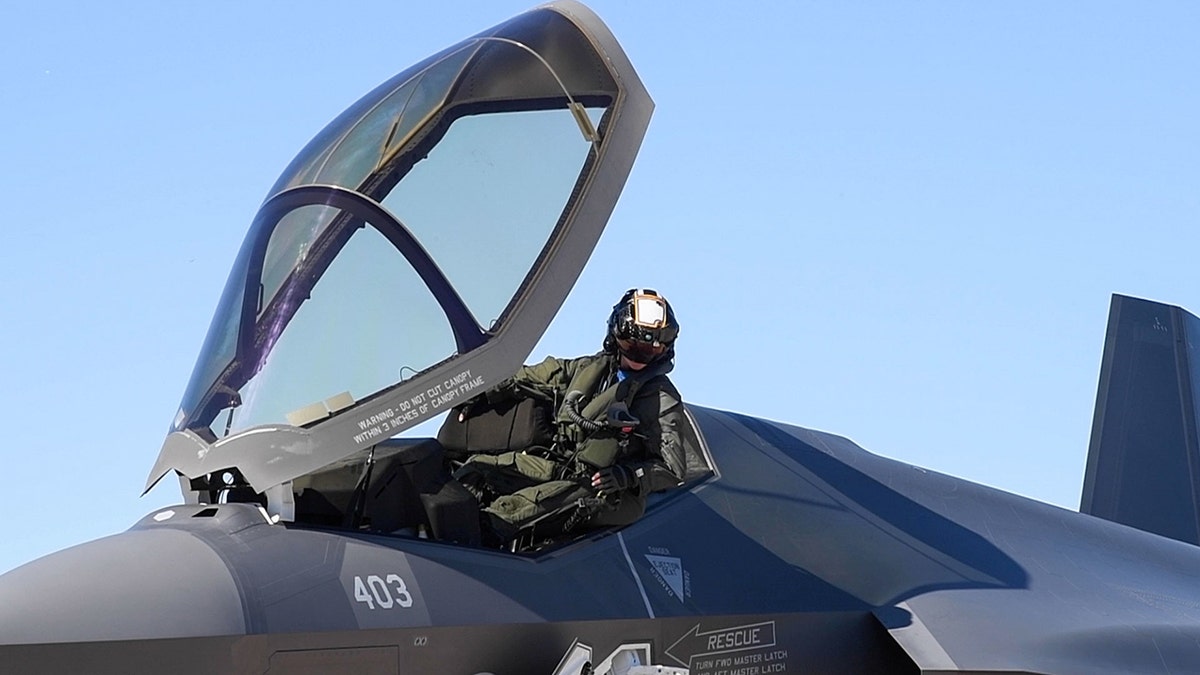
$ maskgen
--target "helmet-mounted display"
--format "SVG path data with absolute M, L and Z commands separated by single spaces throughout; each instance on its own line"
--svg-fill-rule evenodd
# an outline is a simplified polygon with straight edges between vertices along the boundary
M 614 306 L 608 320 L 607 333 L 604 345 L 605 350 L 611 353 L 618 353 L 636 363 L 648 364 L 673 355 L 673 345 L 679 331 L 679 324 L 668 301 L 654 290 L 637 288 L 628 290 Z

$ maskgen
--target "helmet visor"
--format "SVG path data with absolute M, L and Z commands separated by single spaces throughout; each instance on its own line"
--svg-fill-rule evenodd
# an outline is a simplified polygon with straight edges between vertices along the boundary
M 665 352 L 667 348 L 664 344 L 657 342 L 644 342 L 639 340 L 618 338 L 616 341 L 621 355 L 636 363 L 643 364 L 651 363 Z

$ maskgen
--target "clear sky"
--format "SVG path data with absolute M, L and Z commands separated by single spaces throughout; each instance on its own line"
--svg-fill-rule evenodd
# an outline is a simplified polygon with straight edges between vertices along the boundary
M 1200 5 L 1190 2 L 842 2 L 682 3 L 597 0 L 591 4 L 625 47 L 658 106 L 634 171 L 596 254 L 547 337 L 530 359 L 597 350 L 609 307 L 627 286 L 653 286 L 669 296 L 682 323 L 675 382 L 691 403 L 764 416 L 845 435 L 873 452 L 1073 509 L 1078 507 L 1110 295 L 1118 292 L 1200 309 L 1196 265 L 1200 236 Z M 350 12 L 325 2 L 87 3 L 9 3 L 0 13 L 0 190 L 6 215 L 0 234 L 0 455 L 8 466 L 0 493 L 0 572 L 66 546 L 122 531 L 153 509 L 181 499 L 172 480 L 138 497 L 177 406 L 236 251 L 260 201 L 295 153 L 333 117 L 374 86 L 424 56 L 528 8 L 520 1 L 356 2 Z

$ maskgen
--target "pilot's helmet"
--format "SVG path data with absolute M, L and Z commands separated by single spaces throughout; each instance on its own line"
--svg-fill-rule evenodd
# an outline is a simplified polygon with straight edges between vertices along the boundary
M 636 363 L 647 364 L 673 356 L 673 346 L 679 332 L 679 324 L 668 301 L 654 290 L 636 288 L 628 290 L 614 306 L 607 321 L 607 332 L 604 344 L 605 351 L 619 354 Z

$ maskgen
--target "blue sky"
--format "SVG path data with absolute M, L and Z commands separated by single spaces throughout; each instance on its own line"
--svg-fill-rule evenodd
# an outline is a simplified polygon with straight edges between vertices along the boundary
M 1200 6 L 1184 2 L 662 3 L 598 0 L 591 4 L 623 44 L 658 105 L 640 156 L 600 247 L 552 329 L 531 358 L 592 352 L 599 346 L 607 309 L 627 286 L 654 286 L 669 296 L 683 324 L 675 380 L 687 400 L 843 434 L 876 453 L 1073 509 L 1078 505 L 1110 294 L 1118 292 L 1200 309 L 1195 273 L 1200 211 Z M 138 494 L 171 421 L 242 235 L 269 187 L 307 140 L 362 94 L 421 57 L 528 8 L 524 2 L 448 0 L 442 3 L 358 2 L 352 15 L 323 3 L 22 3 L 0 11 L 0 191 L 7 219 L 0 233 L 0 417 L 6 481 L 0 494 L 5 541 L 0 572 L 69 545 L 122 531 L 154 508 L 180 500 L 177 486 L 164 483 L 142 499 Z

